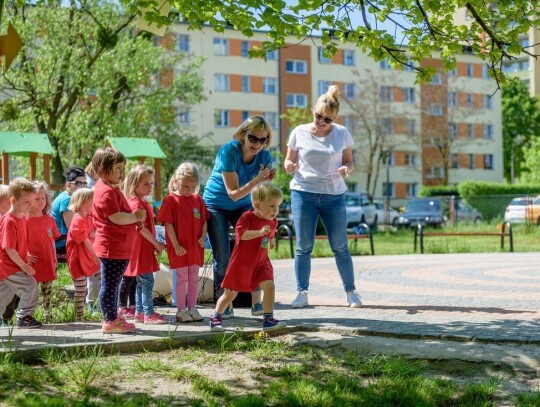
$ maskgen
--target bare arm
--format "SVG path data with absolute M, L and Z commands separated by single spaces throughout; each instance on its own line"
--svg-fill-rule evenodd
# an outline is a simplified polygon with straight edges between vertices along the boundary
M 181 246 L 177 239 L 173 224 L 165 223 L 165 227 L 166 233 L 173 246 L 176 255 L 181 256 L 185 254 L 186 252 L 185 247 Z
M 62 213 L 62 214 L 64 222 L 67 228 L 68 230 L 70 226 L 73 218 L 74 216 L 74 212 L 67 210 Z
M 295 172 L 297 168 L 297 164 L 298 152 L 290 149 L 288 147 L 286 157 L 284 161 L 284 165 L 285 171 L 289 174 L 291 174 Z
M 100 263 L 100 261 L 93 248 L 92 241 L 91 243 L 90 239 L 86 238 L 83 242 L 83 244 L 86 248 L 91 254 L 93 258 L 95 263 L 99 265 Z
M 141 235 L 147 240 L 154 246 L 156 250 L 160 251 L 165 249 L 165 246 L 161 243 L 156 240 L 154 235 L 150 232 L 150 230 L 143 226 L 141 230 L 140 231 Z
M 124 212 L 118 212 L 111 215 L 107 218 L 113 223 L 119 225 L 128 225 L 136 223 L 144 220 L 146 216 L 146 212 L 143 208 L 132 213 Z
M 352 147 L 351 147 L 344 150 L 343 149 L 342 158 L 342 165 L 338 170 L 339 173 L 344 177 L 348 177 L 350 173 L 354 170 L 354 166 L 353 157 Z
M 24 272 L 29 275 L 34 275 L 35 271 L 33 267 L 23 261 L 19 255 L 16 249 L 12 248 L 7 248 L 7 246 L 4 250 L 11 260 Z
M 198 243 L 200 247 L 204 247 L 205 239 L 206 241 L 207 229 L 207 222 L 206 222 L 202 225 L 201 234 L 201 235 L 198 240 Z
M 247 230 L 242 234 L 241 239 L 242 240 L 251 240 L 260 237 L 264 236 L 270 233 L 270 226 L 266 225 L 259 230 Z
M 222 176 L 226 190 L 231 200 L 236 201 L 247 196 L 256 185 L 267 180 L 271 180 L 275 172 L 269 165 L 265 167 L 261 164 L 259 172 L 254 178 L 244 185 L 240 186 L 237 172 L 223 172 Z

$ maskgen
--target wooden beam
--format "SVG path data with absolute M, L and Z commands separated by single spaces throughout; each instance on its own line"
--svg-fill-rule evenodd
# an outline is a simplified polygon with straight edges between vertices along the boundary
M 154 193 L 155 201 L 160 201 L 161 199 L 161 159 L 157 158 L 155 158 L 155 186 Z
M 35 180 L 37 176 L 37 170 L 36 165 L 37 153 L 30 153 L 30 180 Z
M 49 186 L 51 183 L 51 167 L 50 169 L 51 163 L 51 155 L 45 154 L 43 157 L 43 174 L 44 180 Z
M 138 161 L 140 164 L 144 164 L 145 162 L 146 157 L 140 157 L 139 156 Z
M 2 183 L 5 184 L 9 184 L 9 155 L 6 153 L 2 153 Z

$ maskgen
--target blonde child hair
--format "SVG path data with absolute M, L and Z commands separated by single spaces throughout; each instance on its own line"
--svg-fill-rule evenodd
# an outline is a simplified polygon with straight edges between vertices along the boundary
M 21 198 L 23 192 L 29 192 L 36 193 L 36 188 L 33 183 L 25 178 L 21 177 L 18 177 L 10 181 L 8 189 L 8 195 L 10 198 L 13 197 L 17 200 Z
M 9 198 L 9 189 L 7 185 L 1 184 L 0 185 L 0 199 L 5 198 Z
M 283 199 L 283 194 L 280 188 L 274 184 L 269 182 L 265 182 L 256 185 L 251 192 L 251 196 L 252 202 L 262 203 L 269 199 L 276 198 Z
M 41 181 L 32 181 L 36 189 L 36 193 L 40 192 L 38 191 L 43 191 L 45 195 L 46 200 L 46 204 L 42 212 L 44 215 L 49 214 L 51 213 L 52 201 L 52 200 L 47 182 Z
M 123 184 L 123 192 L 127 199 L 137 197 L 135 190 L 141 179 L 145 175 L 154 175 L 155 173 L 154 169 L 142 164 L 138 164 L 129 171 L 125 180 Z
M 86 203 L 93 200 L 94 190 L 87 188 L 79 188 L 72 194 L 68 208 L 71 212 L 76 212 Z
M 179 165 L 172 176 L 169 183 L 168 187 L 169 193 L 173 193 L 178 190 L 177 183 L 184 179 L 195 179 L 198 185 L 195 192 L 198 193 L 200 184 L 200 175 L 198 167 L 194 164 L 190 162 L 186 162 Z

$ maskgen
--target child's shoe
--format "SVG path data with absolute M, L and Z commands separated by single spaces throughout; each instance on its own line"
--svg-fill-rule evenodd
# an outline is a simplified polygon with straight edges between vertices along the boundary
M 219 317 L 212 315 L 210 318 L 209 324 L 211 331 L 223 331 L 224 329 L 221 316 Z
M 163 316 L 158 313 L 155 312 L 149 316 L 144 316 L 144 324 L 152 324 L 156 325 L 163 324 L 167 324 L 168 322 Z
M 117 316 L 116 320 L 110 321 L 104 321 L 102 325 L 102 333 L 126 333 L 135 332 L 135 325 L 131 323 L 126 322 L 121 316 Z
M 118 315 L 125 319 L 133 319 L 135 315 L 135 308 L 133 307 L 119 307 L 117 313 Z
M 134 317 L 134 321 L 144 323 L 145 321 L 145 317 L 144 312 L 136 312 Z
M 229 305 L 225 310 L 222 315 L 222 319 L 230 319 L 234 317 L 234 310 L 232 306 L 233 305 Z
M 42 325 L 42 323 L 36 320 L 33 316 L 29 315 L 26 316 L 22 318 L 18 318 L 16 324 L 18 328 L 24 328 L 29 329 L 40 328 Z
M 189 310 L 188 308 L 188 313 L 191 317 L 193 321 L 203 321 L 204 319 L 201 314 L 200 314 L 196 308 L 190 308 Z
M 192 316 L 188 313 L 188 311 L 184 309 L 180 310 L 178 310 L 176 314 L 176 321 L 179 322 L 185 323 L 189 322 L 193 322 L 193 320 Z
M 265 317 L 263 321 L 263 330 L 265 331 L 269 331 L 278 329 L 286 327 L 286 323 L 275 319 L 272 317 Z
M 264 314 L 263 307 L 261 303 L 255 303 L 251 308 L 251 315 L 254 316 L 261 316 Z

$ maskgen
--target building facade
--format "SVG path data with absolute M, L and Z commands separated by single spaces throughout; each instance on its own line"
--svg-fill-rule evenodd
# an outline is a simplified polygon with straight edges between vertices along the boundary
M 352 177 L 355 190 L 367 190 L 379 198 L 389 193 L 392 199 L 403 200 L 416 196 L 421 185 L 454 184 L 467 180 L 502 181 L 502 133 L 500 92 L 495 93 L 496 85 L 488 76 L 479 59 L 471 55 L 459 55 L 457 70 L 446 74 L 441 68 L 430 84 L 415 84 L 416 75 L 413 69 L 397 70 L 389 68 L 388 61 L 375 62 L 351 43 L 340 44 L 338 52 L 330 58 L 325 55 L 316 37 L 299 43 L 293 39 L 282 49 L 268 53 L 267 60 L 248 58 L 248 51 L 267 39 L 265 32 L 258 32 L 249 40 L 232 28 L 220 34 L 209 28 L 202 31 L 188 31 L 185 24 L 175 24 L 162 41 L 171 43 L 177 50 L 204 57 L 205 61 L 202 67 L 207 100 L 188 111 L 177 110 L 177 121 L 185 126 L 192 126 L 197 134 L 210 136 L 208 141 L 220 146 L 231 139 L 234 131 L 250 115 L 262 115 L 269 121 L 274 133 L 274 149 L 285 153 L 290 126 L 289 120 L 282 117 L 291 108 L 311 108 L 317 99 L 331 85 L 338 85 L 344 100 L 338 121 L 348 127 L 355 140 L 354 155 L 357 169 Z M 440 61 L 435 58 L 425 63 L 441 67 Z

